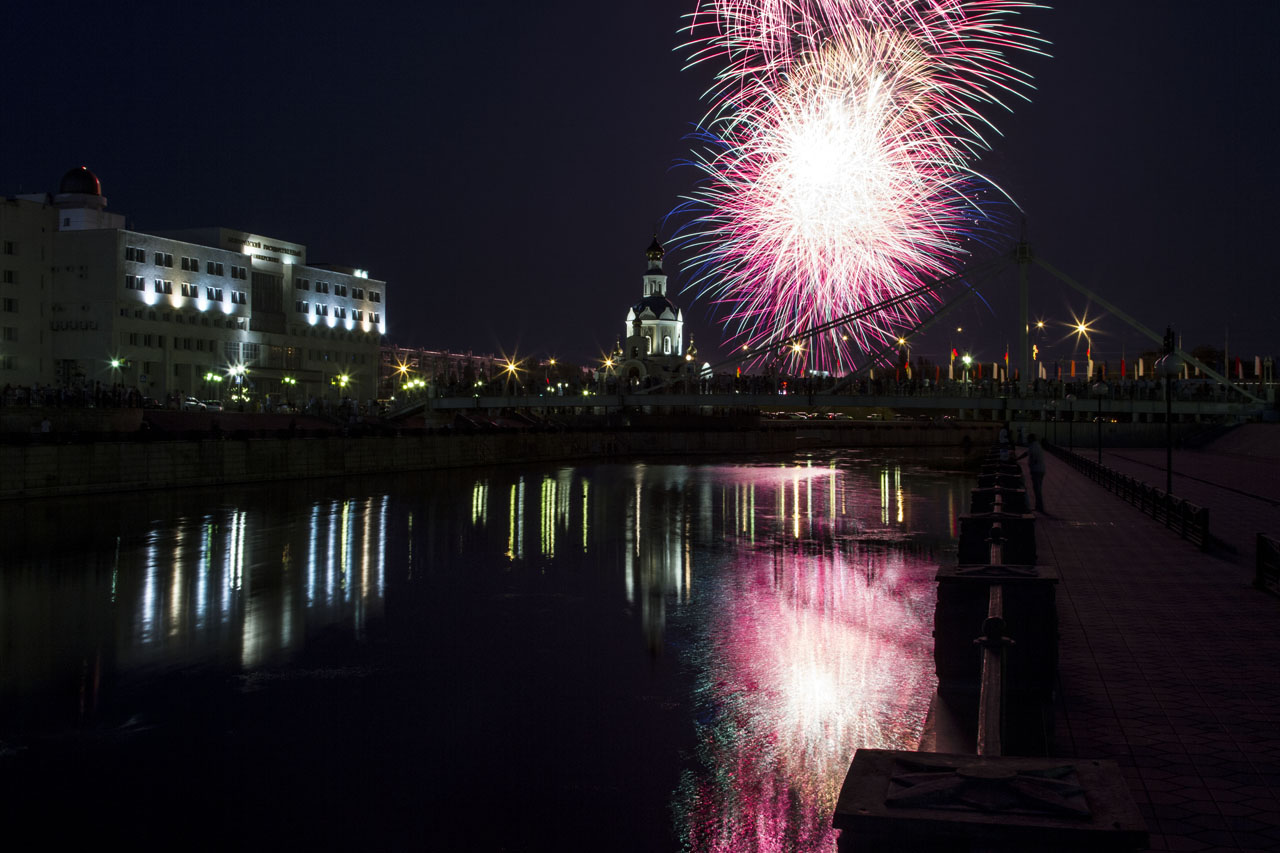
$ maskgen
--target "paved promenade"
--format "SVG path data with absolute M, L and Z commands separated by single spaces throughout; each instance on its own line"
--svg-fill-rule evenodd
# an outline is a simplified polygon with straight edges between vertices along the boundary
M 1237 428 L 1203 450 L 1175 450 L 1173 464 L 1173 493 L 1198 505 L 1210 507 L 1210 529 L 1214 536 L 1225 543 L 1224 556 L 1248 567 L 1254 566 L 1257 532 L 1264 532 L 1280 538 L 1280 425 L 1253 424 Z M 1164 490 L 1166 481 L 1166 452 L 1161 449 L 1109 449 L 1104 447 L 1102 460 L 1105 465 Z M 1093 460 L 1097 456 L 1086 451 L 1084 455 Z
M 1060 570 L 1061 659 L 1055 755 L 1115 759 L 1122 767 L 1151 833 L 1151 850 L 1192 851 L 1280 851 L 1280 600 L 1251 588 L 1254 530 L 1218 525 L 1218 520 L 1259 502 L 1252 497 L 1272 490 L 1273 462 L 1243 461 L 1231 475 L 1234 492 L 1220 489 L 1211 501 L 1211 529 L 1237 547 L 1237 554 L 1207 555 L 1050 455 L 1044 487 L 1048 512 L 1036 522 L 1039 558 Z M 1163 452 L 1158 471 L 1147 465 L 1142 479 L 1163 488 Z M 1189 481 L 1175 481 L 1175 491 L 1193 500 Z M 1104 465 L 1116 461 L 1104 449 Z M 1138 458 L 1147 451 L 1122 451 Z

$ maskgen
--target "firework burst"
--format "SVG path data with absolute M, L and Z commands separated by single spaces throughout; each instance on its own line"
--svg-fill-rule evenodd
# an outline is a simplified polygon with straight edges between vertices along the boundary
M 696 216 L 680 237 L 694 252 L 696 272 L 690 285 L 722 307 L 730 337 L 750 347 L 804 337 L 807 330 L 913 290 L 921 284 L 955 271 L 965 259 L 967 240 L 1000 223 L 1001 194 L 971 169 L 974 156 L 986 147 L 984 133 L 990 126 L 978 110 L 1002 103 L 998 96 L 1024 89 L 1028 80 L 1006 60 L 1010 50 L 1035 51 L 1038 38 L 1010 22 L 1016 13 L 1036 4 L 1007 0 L 702 0 L 689 23 L 694 62 L 715 62 L 721 66 L 710 94 L 712 104 L 695 162 L 707 178 L 686 205 Z M 934 306 L 933 298 L 924 295 L 822 335 L 801 351 L 810 369 L 846 370 L 855 354 L 918 322 Z

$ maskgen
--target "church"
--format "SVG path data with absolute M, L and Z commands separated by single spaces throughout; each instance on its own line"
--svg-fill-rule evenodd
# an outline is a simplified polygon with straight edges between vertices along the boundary
M 667 276 L 662 267 L 665 251 L 655 235 L 646 252 L 647 268 L 642 279 L 643 297 L 628 309 L 623 336 L 615 347 L 610 360 L 612 376 L 622 379 L 630 388 L 645 388 L 685 380 L 696 381 L 701 369 L 696 361 L 697 351 L 691 335 L 687 349 L 684 340 L 684 320 L 682 310 L 673 303 L 667 294 Z

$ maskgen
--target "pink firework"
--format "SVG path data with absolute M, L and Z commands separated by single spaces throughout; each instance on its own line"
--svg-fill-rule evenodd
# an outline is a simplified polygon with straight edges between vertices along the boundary
M 707 147 L 694 160 L 708 178 L 688 203 L 698 216 L 683 235 L 697 258 L 694 286 L 722 306 L 731 338 L 749 346 L 807 339 L 808 330 L 898 296 L 962 266 L 968 239 L 999 221 L 999 194 L 971 168 L 975 154 L 985 148 L 983 106 L 1002 105 L 998 96 L 1026 86 L 1026 78 L 1006 61 L 1009 50 L 1035 50 L 1039 39 L 1010 20 L 1033 3 L 1006 0 L 703 0 L 689 23 L 695 62 L 714 61 L 723 64 L 712 91 L 713 109 L 705 123 Z M 854 364 L 853 356 L 917 323 L 935 304 L 930 296 L 920 296 L 789 348 L 790 358 L 810 368 L 844 371 Z

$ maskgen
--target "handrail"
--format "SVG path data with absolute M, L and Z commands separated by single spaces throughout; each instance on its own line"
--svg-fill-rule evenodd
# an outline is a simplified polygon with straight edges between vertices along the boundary
M 1212 542 L 1209 527 L 1209 509 L 1174 496 L 1133 477 L 1119 472 L 1085 457 L 1051 444 L 1045 444 L 1046 449 L 1089 478 L 1179 534 L 1183 538 L 1196 544 L 1203 550 L 1207 550 Z

